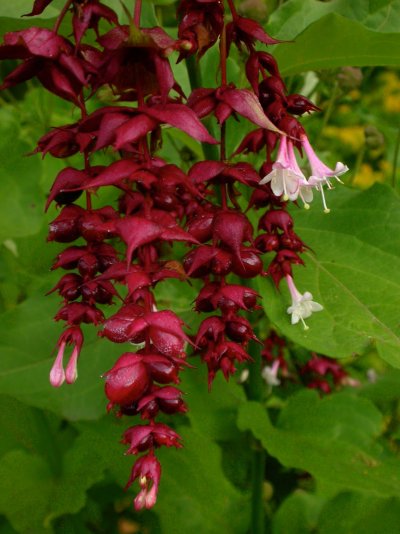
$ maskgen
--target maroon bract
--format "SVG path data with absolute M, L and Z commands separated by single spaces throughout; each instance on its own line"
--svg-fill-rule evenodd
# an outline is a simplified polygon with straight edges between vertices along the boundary
M 197 53 L 199 58 L 215 43 L 220 36 L 224 26 L 224 9 L 222 0 L 181 0 L 178 9 L 178 14 L 181 18 L 178 30 L 178 35 L 181 40 L 181 52 L 179 60 Z
M 75 54 L 73 45 L 54 31 L 42 28 L 33 27 L 25 30 L 5 34 L 4 43 L 0 47 L 0 59 L 22 59 L 22 63 L 6 76 L 0 89 L 7 89 L 19 83 L 24 82 L 36 76 L 46 89 L 64 99 L 72 101 L 79 107 L 83 106 L 80 96 L 84 86 L 88 85 L 88 75 L 91 69 L 80 56 Z

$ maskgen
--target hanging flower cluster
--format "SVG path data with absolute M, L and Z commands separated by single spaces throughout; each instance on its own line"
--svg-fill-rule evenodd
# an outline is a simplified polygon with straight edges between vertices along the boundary
M 270 388 L 285 383 L 303 384 L 308 388 L 317 390 L 322 394 L 330 394 L 333 390 L 338 389 L 344 386 L 357 387 L 361 384 L 357 380 L 351 377 L 340 362 L 312 352 L 305 362 L 301 362 L 294 360 L 290 361 L 286 341 L 272 330 L 264 342 L 261 354 L 262 358 L 262 369 L 261 374 L 266 383 Z
M 52 30 L 35 27 L 6 34 L 0 49 L 0 59 L 18 59 L 22 62 L 2 81 L 2 90 L 35 77 L 49 91 L 80 109 L 80 119 L 53 129 L 40 139 L 36 151 L 59 159 L 82 154 L 82 168 L 66 167 L 55 177 L 45 208 L 54 202 L 61 211 L 50 224 L 48 240 L 66 244 L 66 248 L 59 253 L 52 268 L 66 272 L 52 290 L 62 296 L 63 303 L 55 318 L 66 326 L 57 343 L 58 352 L 49 376 L 53 387 L 76 381 L 78 360 L 83 344 L 82 322 L 102 326 L 99 334 L 114 343 L 132 344 L 104 375 L 108 409 L 116 408 L 119 415 L 139 417 L 143 422 L 127 428 L 122 439 L 129 455 L 143 453 L 134 464 L 128 486 L 138 479 L 140 491 L 135 500 L 136 509 L 149 508 L 155 504 L 162 469 L 155 455 L 158 447 L 182 447 L 180 436 L 169 426 L 156 421 L 158 413 L 175 414 L 188 410 L 178 387 L 180 373 L 186 365 L 186 350 L 190 345 L 207 365 L 210 385 L 219 369 L 228 380 L 237 364 L 251 360 L 248 350 L 249 341 L 258 341 L 249 320 L 242 315 L 258 308 L 259 294 L 239 280 L 269 275 L 277 287 L 285 278 L 292 298 L 288 312 L 294 325 L 322 309 L 309 292 L 301 294 L 293 282 L 292 265 L 303 264 L 300 255 L 307 247 L 293 229 L 293 219 L 286 209 L 288 201 L 302 200 L 307 208 L 317 190 L 327 211 L 323 187 L 348 170 L 341 162 L 332 171 L 317 158 L 296 116 L 319 109 L 301 95 L 288 94 L 273 55 L 256 49 L 255 44 L 271 45 L 278 43 L 255 21 L 238 15 L 231 0 L 226 10 L 222 0 L 181 0 L 178 7 L 178 39 L 171 38 L 161 27 L 141 28 L 141 0 L 136 0 L 130 25 L 121 25 L 114 11 L 97 0 L 67 0 Z M 185 335 L 183 321 L 171 310 L 158 310 L 153 288 L 170 277 L 180 280 L 201 279 L 203 284 L 194 304 L 195 311 L 208 314 L 193 337 Z M 196 162 L 186 174 L 180 167 L 157 156 L 165 126 L 178 128 L 200 143 L 219 144 L 220 159 Z M 219 87 L 197 87 L 186 96 L 174 78 L 169 59 L 174 52 L 178 62 L 196 55 L 197 60 L 219 42 L 221 79 Z M 226 154 L 226 119 L 242 116 L 258 127 L 243 139 L 234 155 Z M 251 89 L 238 88 L 227 79 L 226 60 L 233 45 L 247 53 L 245 71 Z M 263 210 L 256 232 L 237 200 L 242 186 L 251 189 L 249 209 Z M 119 191 L 118 205 L 94 207 L 93 196 L 103 187 L 113 187 Z M 103 87 L 111 89 L 113 97 L 111 104 L 88 111 L 87 102 Z M 265 162 L 259 171 L 246 162 L 232 161 L 233 156 L 265 150 Z M 211 136 L 200 119 L 213 115 L 222 132 L 218 140 Z M 116 157 L 109 166 L 93 165 L 93 155 L 106 149 Z M 72 15 L 72 41 L 59 34 L 60 22 Z M 168 253 L 175 242 L 184 242 L 189 249 L 182 259 Z M 296 152 L 307 155 L 311 172 L 308 179 L 298 165 Z M 29 15 L 40 15 L 53 0 L 36 0 Z M 99 23 L 102 18 L 112 26 L 106 34 L 100 33 Z M 106 307 L 118 301 L 119 309 L 106 315 Z M 96 46 L 87 43 L 87 34 L 94 31 Z M 68 345 L 73 349 L 67 363 L 63 365 Z M 277 382 L 278 365 L 271 371 Z M 83 193 L 85 202 L 76 203 Z M 71 244 L 79 238 L 83 244 Z

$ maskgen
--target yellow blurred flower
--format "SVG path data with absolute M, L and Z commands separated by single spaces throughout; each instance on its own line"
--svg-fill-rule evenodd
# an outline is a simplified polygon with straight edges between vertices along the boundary
M 339 114 L 343 114 L 343 115 L 351 112 L 352 110 L 351 106 L 347 104 L 340 104 L 337 109 L 337 111 Z
M 384 105 L 385 111 L 389 112 L 390 113 L 399 113 L 400 111 L 400 90 L 397 94 L 393 93 L 394 94 L 388 94 L 384 99 Z
M 388 93 L 392 92 L 392 91 L 400 89 L 400 79 L 395 72 L 391 71 L 388 70 L 380 74 L 379 78 L 384 84 L 384 91 Z
M 356 89 L 355 89 L 351 91 L 350 90 L 349 95 L 352 99 L 353 100 L 359 100 L 361 96 L 361 94 L 360 90 Z
M 386 71 L 381 73 L 379 77 L 380 81 L 383 82 L 381 89 L 381 92 L 383 96 L 383 106 L 386 112 L 391 113 L 400 113 L 400 79 L 396 73 L 392 71 Z
M 356 152 L 362 148 L 364 144 L 364 126 L 349 126 L 345 127 L 327 126 L 324 131 L 324 135 L 329 138 L 338 140 L 342 143 L 350 146 L 352 150 Z
M 357 186 L 363 189 L 365 189 L 377 182 L 381 183 L 385 181 L 385 173 L 381 171 L 375 171 L 368 163 L 363 163 L 360 168 L 359 172 L 355 176 L 353 180 L 353 185 Z

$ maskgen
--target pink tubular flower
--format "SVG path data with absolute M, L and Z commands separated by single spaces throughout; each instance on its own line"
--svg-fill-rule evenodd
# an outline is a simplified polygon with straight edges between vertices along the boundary
M 299 166 L 295 155 L 293 143 L 289 140 L 287 140 L 287 152 L 290 165 L 293 170 L 297 175 L 301 177 L 299 184 L 299 195 L 304 205 L 304 209 L 309 209 L 309 204 L 313 199 L 313 194 L 311 184 L 307 182 L 307 180 Z
M 282 136 L 280 142 L 277 160 L 272 166 L 273 170 L 260 181 L 261 185 L 271 182 L 271 188 L 275 196 L 280 197 L 285 201 L 290 200 L 295 201 L 300 193 L 301 188 L 305 191 L 308 185 L 307 181 L 298 166 L 295 158 L 292 146 L 288 147 L 289 144 L 286 136 Z M 301 195 L 304 196 L 302 191 Z
M 138 511 L 144 508 L 149 509 L 153 507 L 156 502 L 161 473 L 161 466 L 157 459 L 151 451 L 148 455 L 143 456 L 136 461 L 133 467 L 130 478 L 125 488 L 127 490 L 138 477 L 141 490 L 134 500 L 135 509 Z
M 69 385 L 75 382 L 78 376 L 77 369 L 77 362 L 83 343 L 83 335 L 81 329 L 77 326 L 72 326 L 62 333 L 57 343 L 59 350 L 50 372 L 50 382 L 53 387 L 59 387 L 66 381 Z M 65 370 L 64 372 L 63 362 L 66 345 L 73 345 L 73 350 Z
M 312 295 L 309 291 L 302 294 L 298 291 L 294 283 L 293 279 L 290 275 L 286 275 L 286 279 L 292 299 L 292 305 L 287 309 L 287 313 L 291 314 L 291 323 L 296 324 L 300 321 L 302 322 L 305 330 L 309 328 L 303 319 L 310 317 L 313 312 L 321 311 L 323 310 L 323 306 L 312 300 Z
M 332 186 L 329 179 L 334 178 L 341 183 L 342 183 L 338 177 L 348 171 L 348 167 L 344 164 L 340 162 L 336 163 L 335 169 L 331 169 L 322 162 L 315 153 L 306 135 L 304 133 L 301 137 L 301 144 L 305 151 L 309 161 L 311 169 L 311 175 L 308 182 L 311 186 L 315 186 L 321 193 L 325 213 L 329 213 L 329 209 L 326 204 L 323 188 L 324 182 L 330 190 Z

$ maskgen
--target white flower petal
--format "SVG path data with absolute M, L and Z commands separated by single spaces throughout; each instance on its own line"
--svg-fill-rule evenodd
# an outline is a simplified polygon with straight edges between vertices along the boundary
M 271 181 L 271 188 L 275 196 L 279 197 L 283 194 L 284 190 L 283 182 L 282 178 L 278 176 L 274 176 L 274 177 Z
M 300 320 L 300 315 L 293 311 L 292 314 L 291 319 L 291 323 L 292 325 L 297 324 Z
M 335 167 L 334 174 L 335 175 L 339 176 L 345 173 L 349 170 L 348 166 L 347 166 L 341 162 L 337 162 Z
M 300 188 L 299 194 L 304 202 L 308 203 L 312 202 L 313 198 L 313 192 L 311 187 L 307 184 L 307 186 L 301 185 Z
M 262 179 L 259 183 L 261 185 L 263 185 L 270 182 L 272 180 L 272 176 L 274 171 L 272 171 Z
M 322 305 L 316 302 L 310 302 L 312 312 L 321 311 L 324 309 Z

